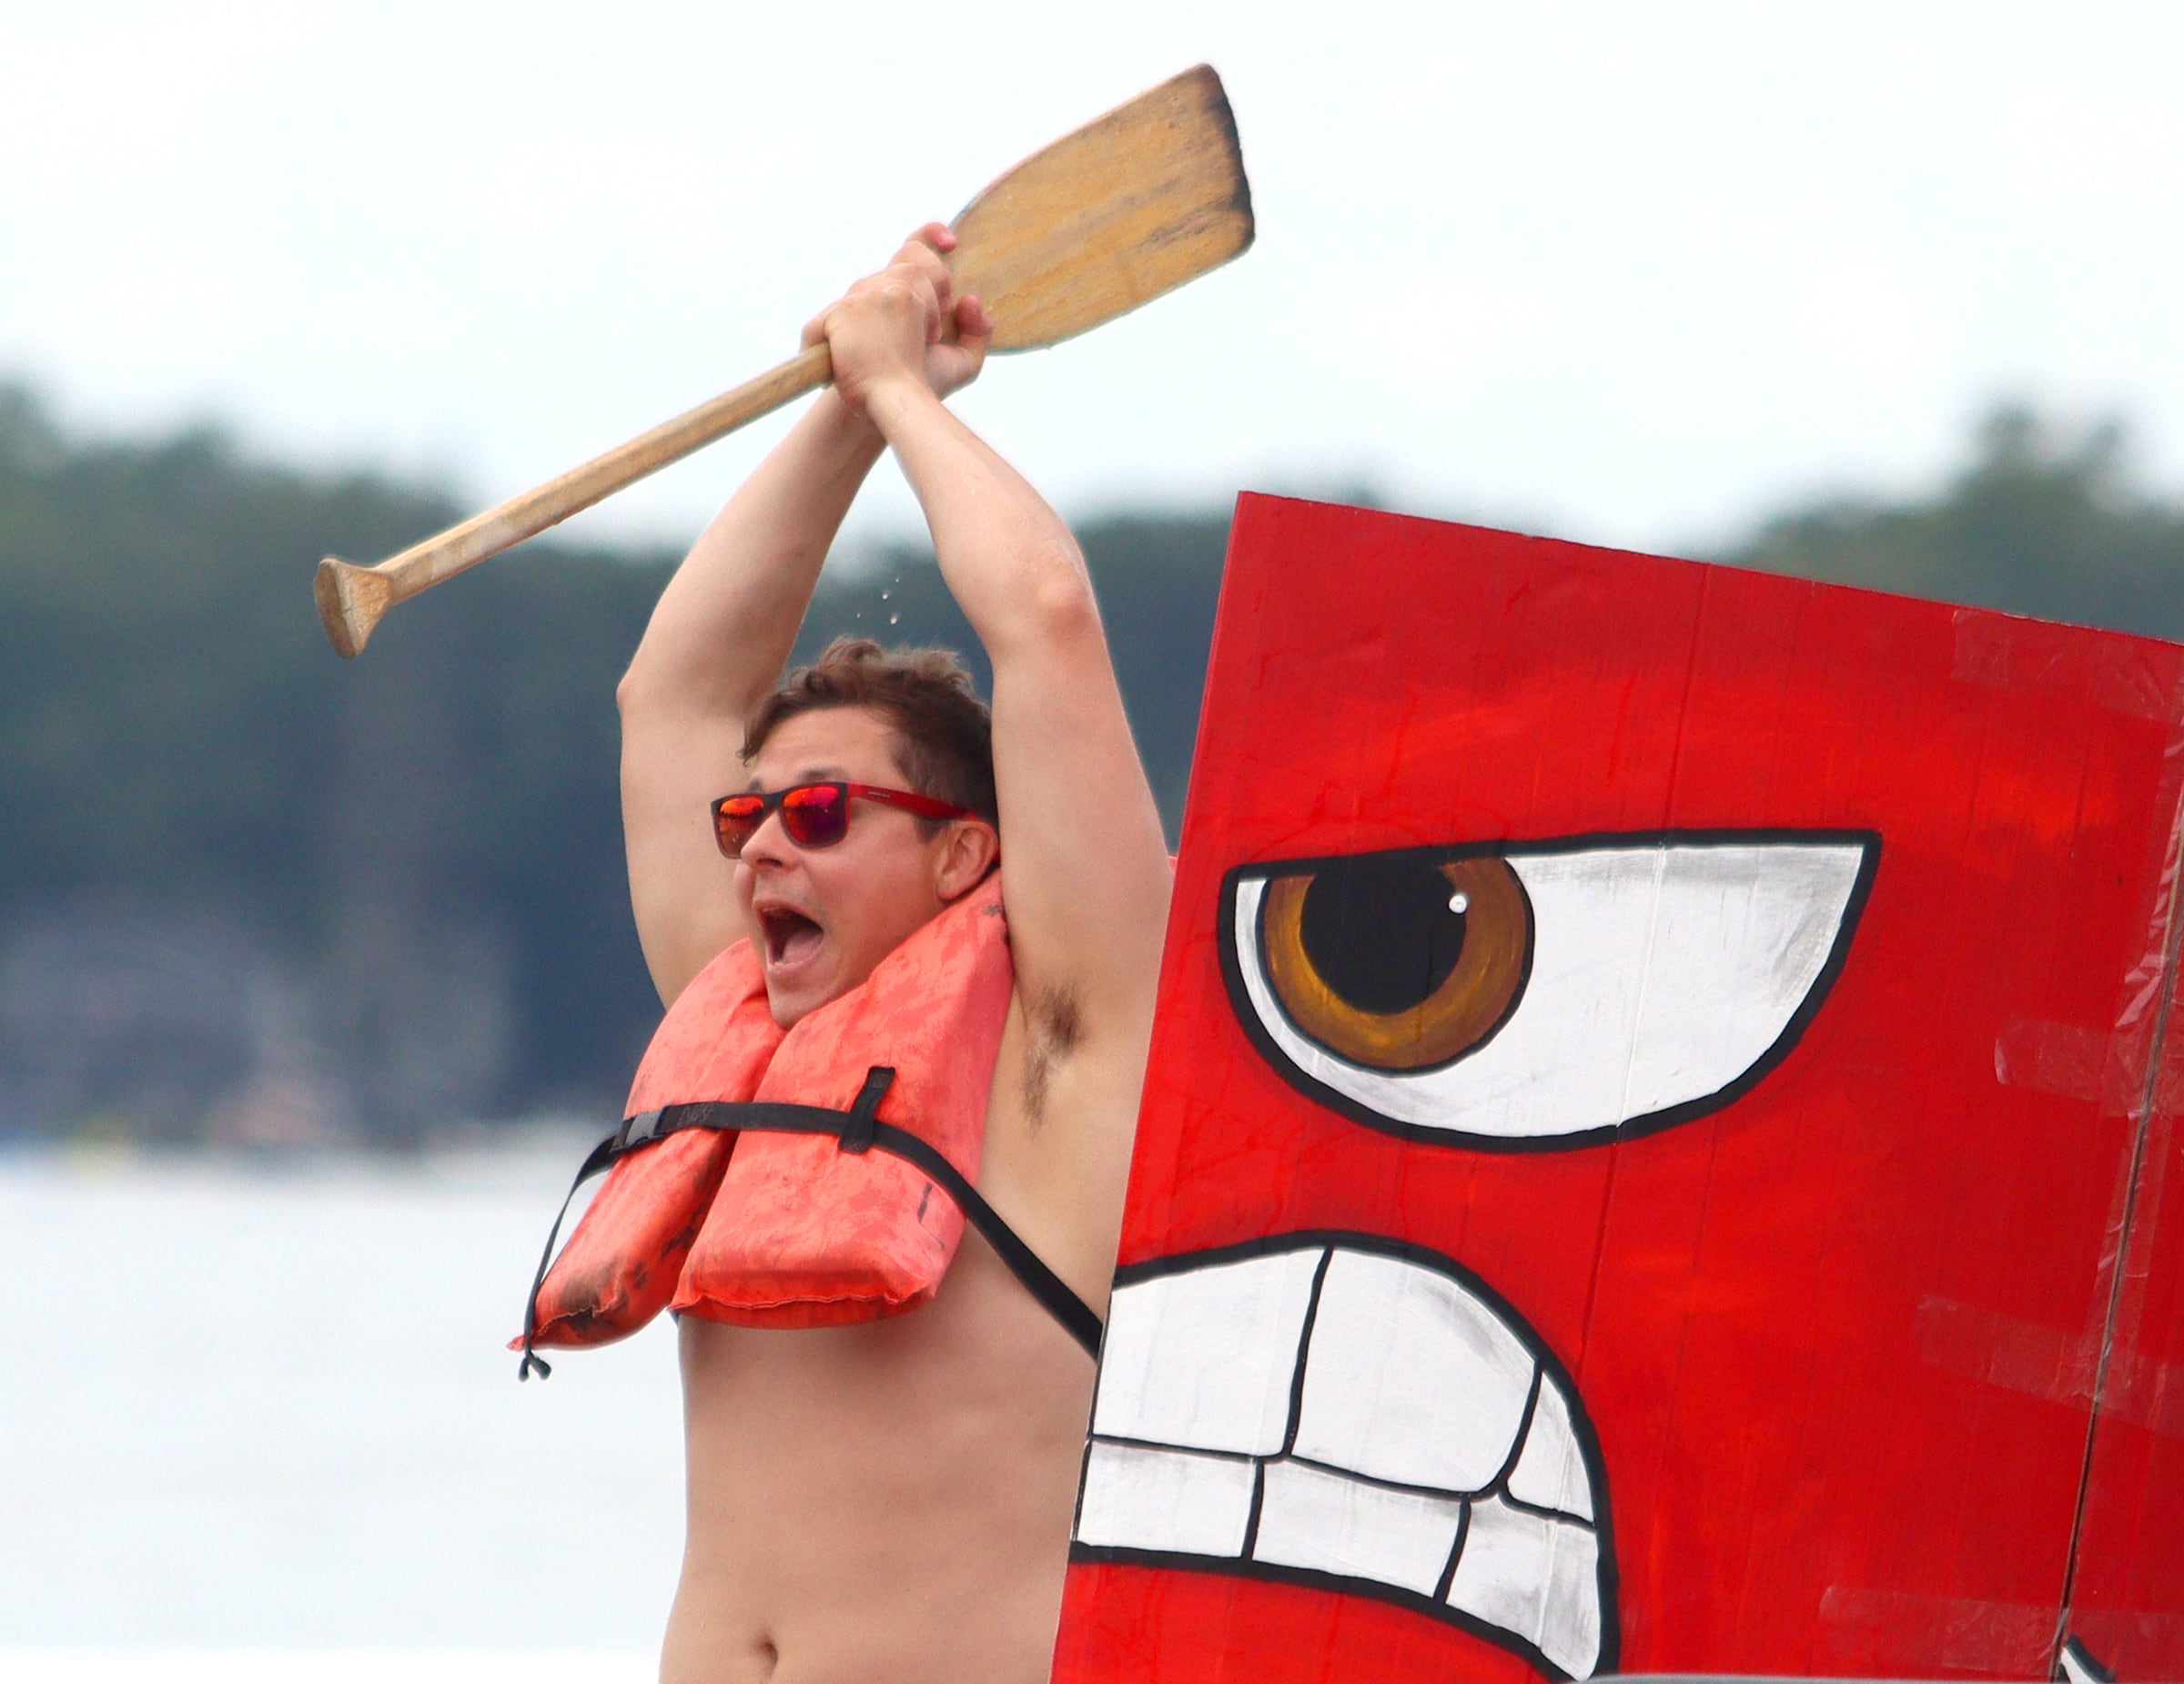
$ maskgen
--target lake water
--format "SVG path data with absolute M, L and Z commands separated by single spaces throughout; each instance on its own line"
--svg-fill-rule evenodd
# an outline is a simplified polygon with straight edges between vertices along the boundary
M 680 1558 L 680 1425 L 672 1332 L 665 1321 L 622 1345 L 561 1356 L 551 1382 L 519 1385 L 509 1352 L 546 1227 L 587 1141 L 571 1133 L 389 1161 L 353 1159 L 288 1163 L 45 1151 L 0 1155 L 0 1277 L 14 1283 L 0 1365 L 0 1676 L 68 1684 L 140 1674 L 151 1651 L 164 1678 L 359 1679 L 398 1656 L 406 1677 L 649 1679 Z

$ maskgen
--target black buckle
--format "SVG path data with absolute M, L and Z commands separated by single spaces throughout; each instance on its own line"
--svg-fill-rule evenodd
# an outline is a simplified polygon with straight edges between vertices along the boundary
M 875 1138 L 877 1108 L 896 1076 L 893 1067 L 874 1066 L 870 1069 L 864 1083 L 846 1115 L 840 1137 L 841 1151 L 862 1155 L 872 1148 Z

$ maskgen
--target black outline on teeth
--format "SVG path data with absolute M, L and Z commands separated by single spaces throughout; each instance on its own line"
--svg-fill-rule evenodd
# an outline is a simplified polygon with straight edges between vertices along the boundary
M 1102 1562 L 1173 1568 L 1294 1584 L 1379 1600 L 1420 1612 L 1520 1657 L 1549 1679 L 1567 1682 L 1571 1675 L 1521 1637 L 1445 1602 L 1379 1580 L 1248 1559 L 1256 1534 L 1267 1466 L 1284 1458 L 1370 1486 L 1454 1500 L 1463 1504 L 1456 1537 L 1436 1588 L 1444 1596 L 1471 1527 L 1471 1506 L 1490 1496 L 1518 1511 L 1593 1532 L 1596 1541 L 1600 1645 L 1589 1678 L 1614 1671 L 1620 1650 L 1618 1580 L 1603 1454 L 1574 1378 L 1523 1316 L 1484 1280 L 1442 1253 L 1385 1236 L 1345 1230 L 1302 1230 L 1126 1264 L 1116 1271 L 1115 1288 L 1254 1258 L 1316 1249 L 1322 1253 L 1292 1362 L 1289 1412 L 1280 1449 L 1267 1457 L 1209 1451 L 1087 1432 L 1085 1470 L 1094 1445 L 1103 1443 L 1254 1465 L 1252 1505 L 1241 1557 L 1078 1543 L 1086 1480 L 1081 1476 L 1069 1557 L 1073 1562 Z M 1444 1276 L 1487 1307 L 1517 1339 L 1536 1364 L 1532 1390 L 1510 1455 L 1489 1485 L 1474 1494 L 1412 1486 L 1292 1456 L 1309 1344 L 1325 1277 L 1336 1249 L 1395 1258 Z M 1526 1445 L 1546 1378 L 1560 1385 L 1588 1483 L 1594 1518 L 1548 1510 L 1510 1497 L 1505 1486 Z
M 1755 1086 L 1788 1056 L 1825 1001 L 1841 973 L 1877 872 L 1883 839 L 1877 830 L 1760 828 L 1597 833 L 1534 841 L 1494 840 L 1249 863 L 1233 867 L 1224 875 L 1218 906 L 1218 944 L 1223 981 L 1235 1018 L 1261 1057 L 1289 1084 L 1315 1103 L 1380 1131 L 1420 1142 L 1498 1152 L 1552 1151 L 1640 1136 L 1684 1122 L 1732 1103 Z M 1737 1077 L 1709 1094 L 1614 1124 L 1562 1134 L 1517 1137 L 1489 1136 L 1392 1119 L 1306 1074 L 1274 1040 L 1246 990 L 1235 937 L 1239 885 L 1323 869 L 1367 857 L 1417 857 L 1435 864 L 1485 856 L 1504 860 L 1601 850 L 1742 846 L 1839 846 L 1858 845 L 1863 854 L 1828 957 L 1775 1040 Z M 1532 941 L 1528 938 L 1525 975 L 1494 1031 L 1447 1064 L 1458 1063 L 1489 1043 L 1521 1007 L 1531 980 Z M 1290 1020 L 1300 1039 L 1320 1044 Z

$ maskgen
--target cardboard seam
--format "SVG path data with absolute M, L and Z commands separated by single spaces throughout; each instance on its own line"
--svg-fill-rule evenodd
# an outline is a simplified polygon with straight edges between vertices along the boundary
M 2184 799 L 2172 806 L 2165 878 L 2164 960 L 2138 1108 L 2125 1183 L 2121 1227 L 2118 1235 L 2094 1379 L 2092 1407 L 2088 1421 L 2078 1490 L 2071 1522 L 2059 1611 L 2048 1658 L 2048 1675 L 2053 1677 L 2060 1665 L 2062 1647 L 2068 1635 L 2079 1555 L 2083 1541 L 2104 1397 L 2115 1355 L 2117 1326 L 2127 1275 L 2128 1252 L 2156 1101 L 2159 1093 L 2169 1024 L 2176 998 L 2179 954 L 2184 949 L 2184 918 L 2179 918 L 2179 887 L 2184 873 Z M 2184 745 L 2172 735 L 2168 750 L 2172 758 Z

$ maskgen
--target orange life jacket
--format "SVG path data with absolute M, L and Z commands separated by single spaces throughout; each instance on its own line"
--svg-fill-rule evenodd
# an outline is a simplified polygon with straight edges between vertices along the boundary
M 533 1347 L 601 1344 L 637 1331 L 663 1308 L 741 1325 L 791 1328 L 876 1320 L 931 1299 L 956 1250 L 966 1215 L 1076 1339 L 1097 1352 L 1098 1320 L 994 1213 L 975 1190 L 989 1089 L 1014 980 L 998 875 L 915 932 L 857 987 L 782 1030 L 771 1018 L 760 960 L 746 939 L 721 953 L 674 1000 L 639 1067 L 622 1125 L 592 1151 L 576 1182 L 612 1166 L 606 1182 L 557 1259 L 551 1234 L 528 1309 L 520 1374 L 551 1372 Z

